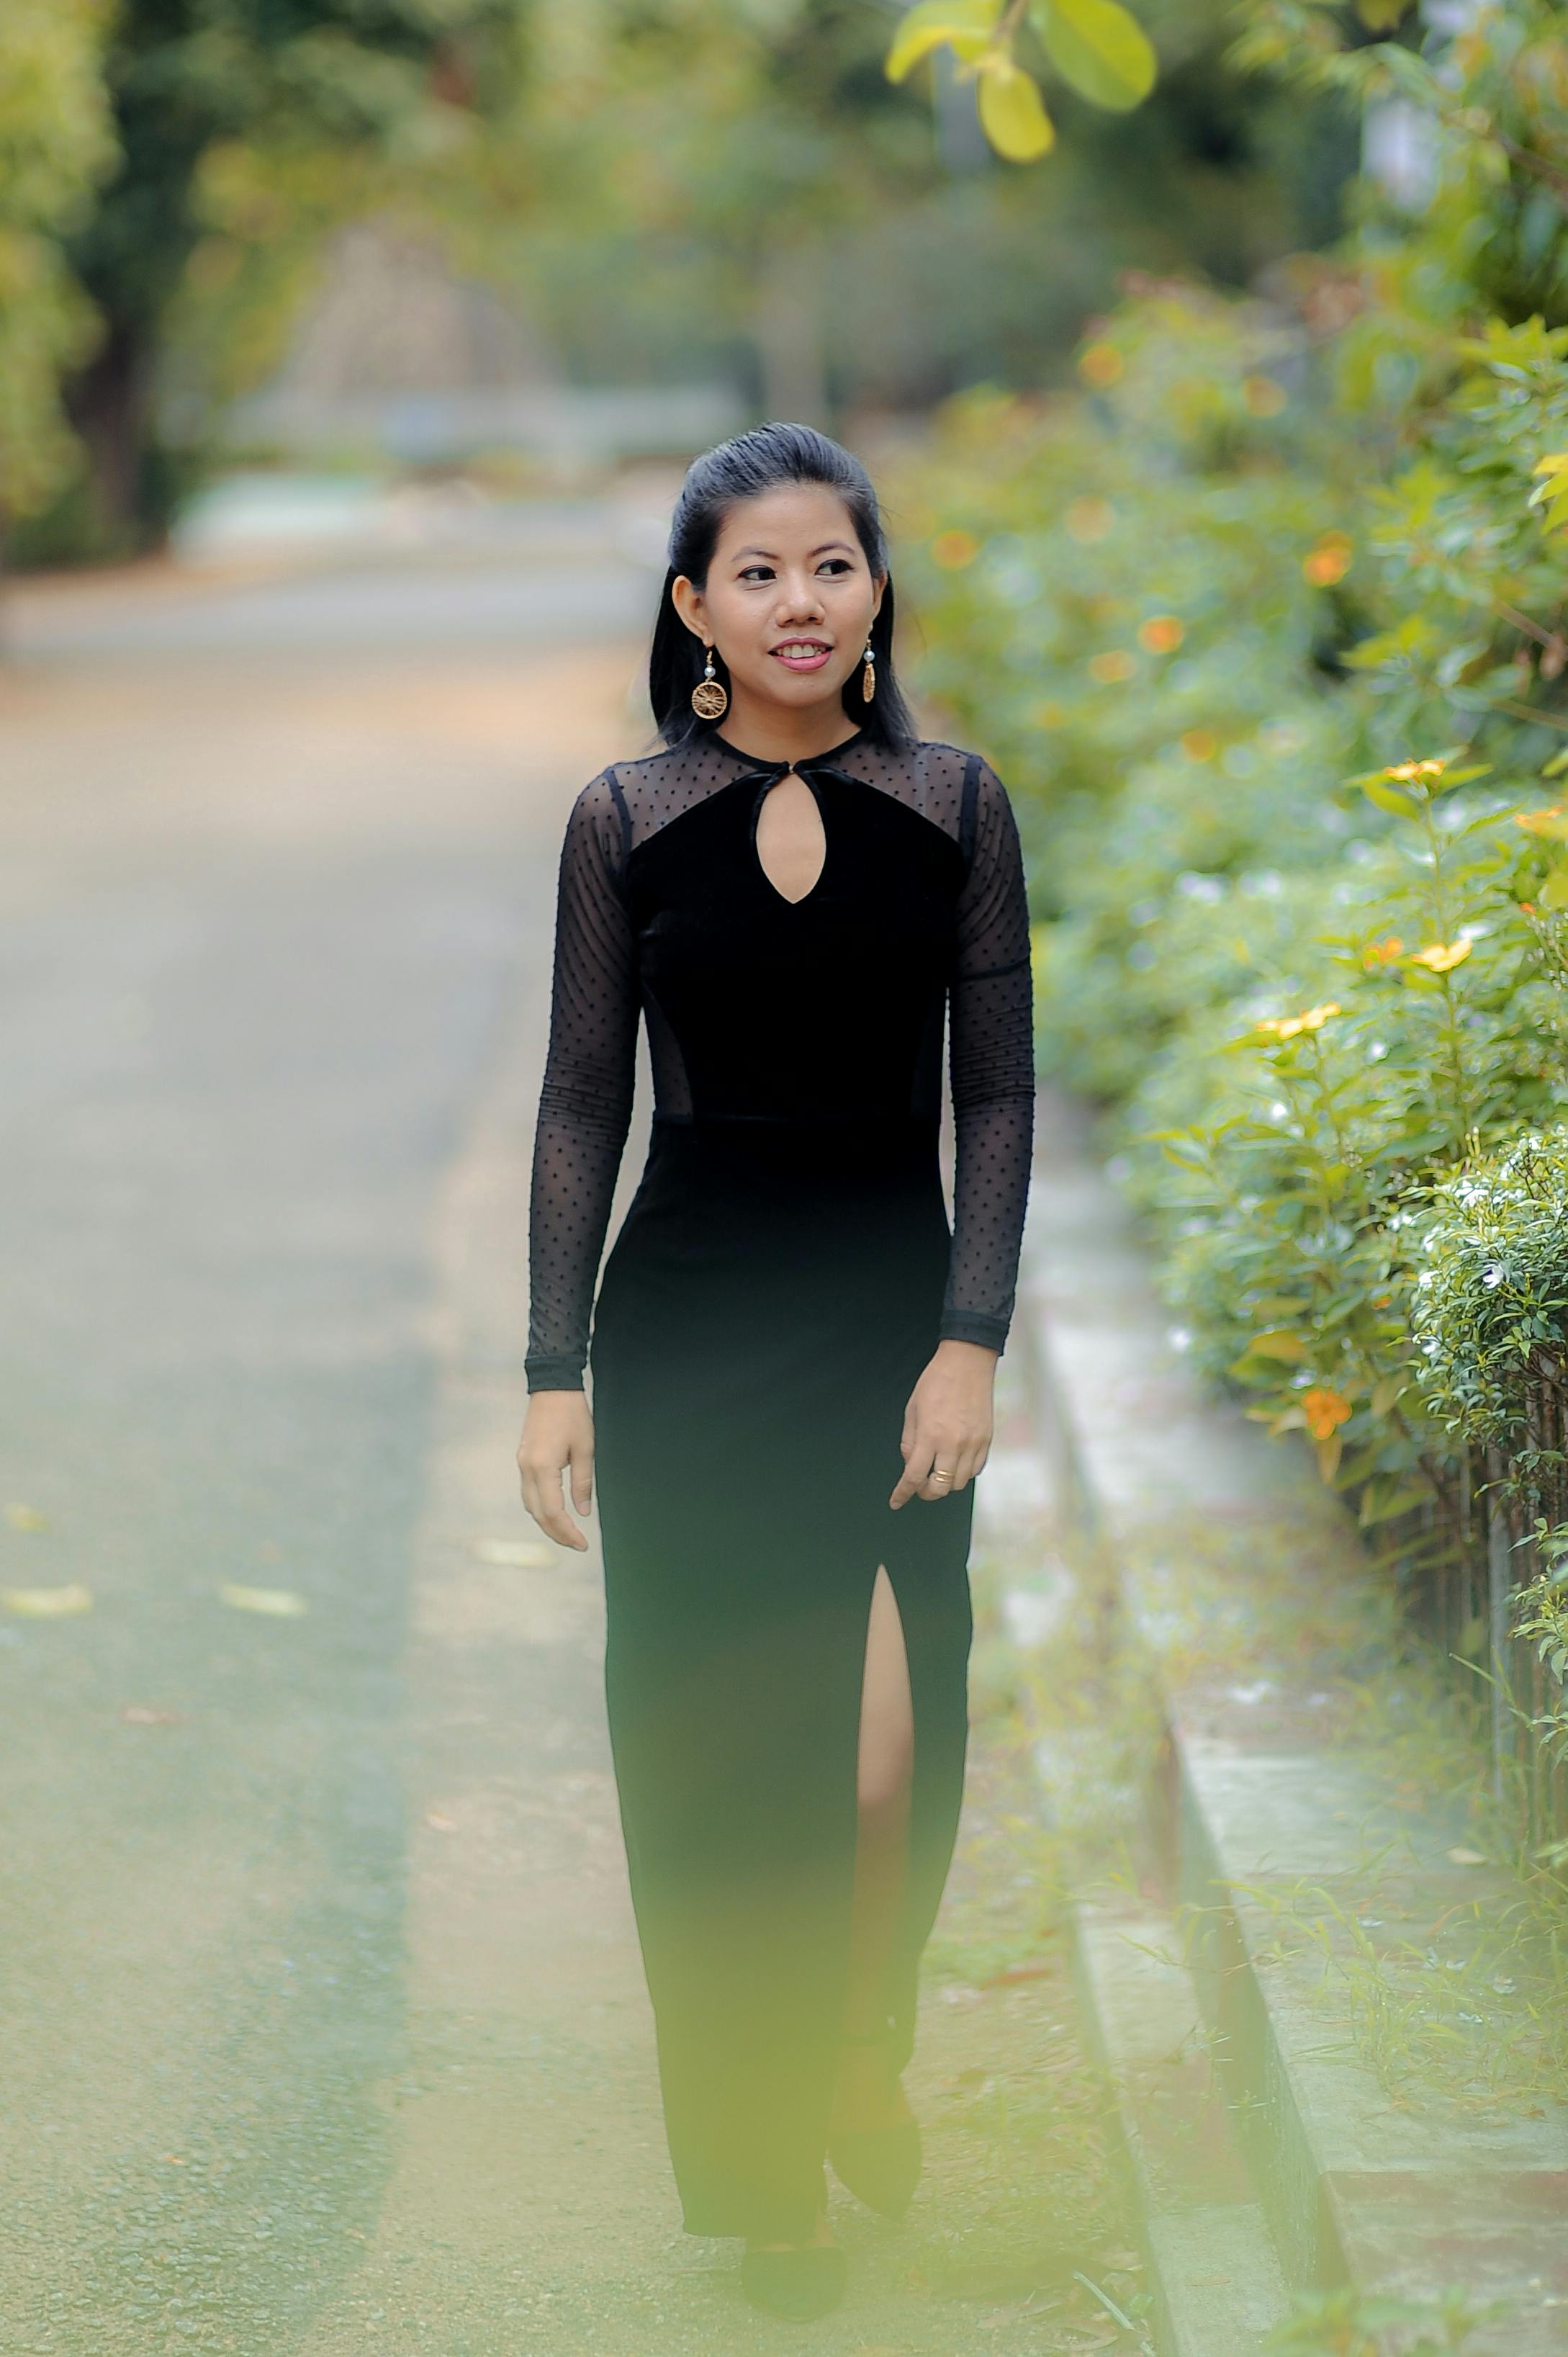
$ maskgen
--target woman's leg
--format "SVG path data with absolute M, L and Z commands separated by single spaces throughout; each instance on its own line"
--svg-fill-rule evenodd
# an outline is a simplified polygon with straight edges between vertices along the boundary
M 886 1567 L 878 1566 L 869 1614 L 859 1736 L 857 1843 L 843 2049 L 834 2106 L 835 2126 L 874 2128 L 908 2115 L 900 2089 L 888 2080 L 885 2056 L 875 2047 L 853 2042 L 875 2038 L 886 2028 L 887 1977 L 902 1923 L 908 1888 L 911 1792 L 914 1752 L 914 1717 L 902 1621 Z

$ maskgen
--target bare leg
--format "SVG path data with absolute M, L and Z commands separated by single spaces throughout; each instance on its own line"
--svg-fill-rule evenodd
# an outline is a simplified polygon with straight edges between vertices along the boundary
M 914 1724 L 902 1622 L 886 1567 L 878 1566 L 870 1609 L 863 1688 L 858 1768 L 858 1830 L 844 2025 L 845 2040 L 868 2040 L 885 2028 L 886 1979 L 901 1920 L 908 1880 Z M 842 2050 L 834 2107 L 835 2127 L 874 2129 L 908 2116 L 900 2085 L 887 2075 L 886 2054 L 875 2047 L 849 2043 Z

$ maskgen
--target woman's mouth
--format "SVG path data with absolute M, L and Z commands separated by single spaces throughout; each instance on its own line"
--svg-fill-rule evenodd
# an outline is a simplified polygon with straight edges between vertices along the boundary
M 792 671 L 809 673 L 820 669 L 828 660 L 832 649 L 825 642 L 812 639 L 803 639 L 782 642 L 769 651 L 772 657 Z

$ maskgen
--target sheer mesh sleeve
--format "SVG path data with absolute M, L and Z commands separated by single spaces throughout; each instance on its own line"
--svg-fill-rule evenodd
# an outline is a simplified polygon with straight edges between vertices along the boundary
M 626 810 L 612 771 L 585 788 L 570 813 L 560 862 L 549 1044 L 535 1133 L 530 1213 L 530 1329 L 525 1368 L 529 1390 L 582 1389 L 594 1289 L 633 1102 L 639 999 L 634 943 L 620 886 L 625 849 Z
M 973 786 L 972 851 L 958 913 L 957 957 L 950 999 L 950 1068 L 955 1136 L 953 1240 L 940 1335 L 1003 1350 L 1013 1311 L 1032 1152 L 1034 1071 L 1029 925 L 1019 838 L 1007 794 L 988 765 L 979 761 Z

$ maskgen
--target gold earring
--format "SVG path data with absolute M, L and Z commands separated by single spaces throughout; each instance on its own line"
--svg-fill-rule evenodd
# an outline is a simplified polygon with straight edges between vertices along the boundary
M 712 721 L 721 718 L 726 711 L 729 698 L 724 683 L 715 677 L 712 646 L 707 649 L 704 674 L 693 688 L 691 698 L 692 707 L 700 718 Z
M 869 641 L 864 655 L 864 666 L 861 688 L 863 701 L 869 705 L 874 700 L 875 689 L 875 657 Z

